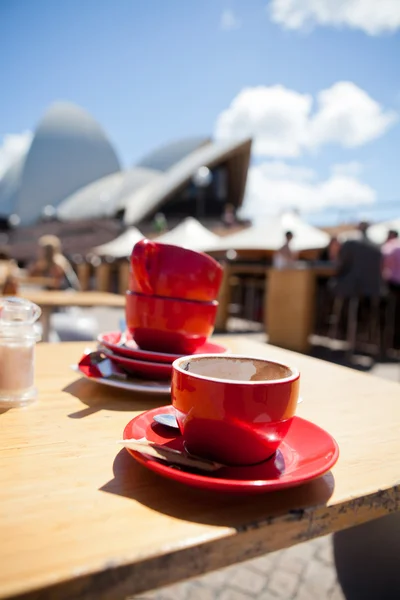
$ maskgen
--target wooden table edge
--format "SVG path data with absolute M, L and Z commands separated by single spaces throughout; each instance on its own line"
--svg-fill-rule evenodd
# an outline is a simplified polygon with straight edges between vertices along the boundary
M 223 535 L 200 543 L 197 539 L 191 540 L 189 544 L 166 552 L 162 555 L 149 556 L 133 563 L 137 557 L 128 557 L 124 560 L 110 560 L 101 567 L 94 567 L 85 573 L 73 575 L 68 579 L 26 591 L 21 584 L 20 590 L 0 590 L 0 598 L 10 600 L 69 600 L 74 597 L 83 600 L 118 600 L 169 585 L 238 563 L 303 542 L 376 519 L 400 510 L 400 480 L 396 485 L 385 490 L 379 490 L 362 498 L 356 498 L 332 506 L 322 505 L 293 510 L 280 516 L 267 518 L 262 522 L 249 523 L 242 527 L 229 529 Z M 268 529 L 273 526 L 273 536 L 268 536 Z M 353 515 L 350 523 L 348 517 L 349 512 Z

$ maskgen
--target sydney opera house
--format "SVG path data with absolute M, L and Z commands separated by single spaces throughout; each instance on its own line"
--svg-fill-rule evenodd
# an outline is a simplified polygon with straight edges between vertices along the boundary
M 250 157 L 251 140 L 216 142 L 206 136 L 177 140 L 154 150 L 129 169 L 122 169 L 117 153 L 99 124 L 86 111 L 70 103 L 60 102 L 51 106 L 38 124 L 28 151 L 11 166 L 0 181 L 0 234 L 21 261 L 32 254 L 32 247 L 38 235 L 49 232 L 59 235 L 67 253 L 86 252 L 94 246 L 108 242 L 129 226 L 136 225 L 144 232 L 150 229 L 156 215 L 162 212 L 169 225 L 173 226 L 188 215 L 209 223 L 220 223 L 228 202 L 236 210 L 242 205 Z M 209 175 L 203 185 L 199 176 L 202 171 Z

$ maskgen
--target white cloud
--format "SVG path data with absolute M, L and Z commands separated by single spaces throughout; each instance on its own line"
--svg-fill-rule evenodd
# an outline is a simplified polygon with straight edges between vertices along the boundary
M 274 180 L 294 180 L 298 182 L 301 181 L 309 181 L 316 178 L 316 174 L 313 169 L 299 166 L 290 165 L 282 161 L 269 161 L 261 164 L 263 175 L 269 179 Z M 256 166 L 255 169 L 260 168 Z
M 323 209 L 329 207 L 345 207 L 370 204 L 376 201 L 376 194 L 375 190 L 355 177 L 335 172 L 335 166 L 332 170 L 332 174 L 326 180 L 318 180 L 313 170 L 293 167 L 284 163 L 266 162 L 250 167 L 243 210 L 243 214 L 249 217 L 275 213 L 281 210 L 295 208 L 305 212 Z
M 332 166 L 332 173 L 336 175 L 355 176 L 359 176 L 363 172 L 364 168 L 363 164 L 357 161 L 353 161 L 346 163 L 342 163 L 336 164 Z
M 374 100 L 363 90 L 351 82 L 342 81 L 335 84 L 330 88 L 322 91 L 318 94 L 318 109 L 310 124 L 310 137 L 311 145 L 317 146 L 324 143 L 335 142 L 348 147 L 359 146 L 380 136 L 397 120 L 397 114 L 393 111 L 385 111 L 379 103 Z
M 20 134 L 5 134 L 1 145 L 0 146 L 0 180 L 10 166 L 24 154 L 28 151 L 32 138 L 32 134 L 30 131 L 26 131 Z
M 308 137 L 308 123 L 312 102 L 312 96 L 304 95 L 279 85 L 269 87 L 262 86 L 243 89 L 234 99 L 229 108 L 223 111 L 218 117 L 215 130 L 216 137 L 221 139 L 250 136 L 254 139 L 254 153 L 261 155 L 295 157 L 300 155 L 302 147 L 306 144 Z
M 241 26 L 241 21 L 231 9 L 225 9 L 222 13 L 220 23 L 220 28 L 225 31 L 230 31 L 239 29 Z
M 220 139 L 239 138 L 249 136 L 253 137 L 254 143 L 253 151 L 257 156 L 296 157 L 301 155 L 304 150 L 315 148 L 327 143 L 335 143 L 347 147 L 355 147 L 370 141 L 386 132 L 388 128 L 394 124 L 398 117 L 394 111 L 386 110 L 363 90 L 351 82 L 339 82 L 317 94 L 317 110 L 312 114 L 313 100 L 311 95 L 297 92 L 280 85 L 245 88 L 234 98 L 230 106 L 218 116 L 215 129 L 215 136 Z
M 338 28 L 347 27 L 354 29 L 359 29 L 370 35 L 378 35 L 384 33 L 391 33 L 400 28 L 400 0 L 271 0 L 269 9 L 272 21 L 281 24 L 284 28 L 293 30 L 308 29 L 318 26 L 330 26 Z

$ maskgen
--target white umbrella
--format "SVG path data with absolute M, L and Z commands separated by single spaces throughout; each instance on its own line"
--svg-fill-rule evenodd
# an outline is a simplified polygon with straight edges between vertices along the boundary
M 292 246 L 295 251 L 321 249 L 328 245 L 330 238 L 328 234 L 302 220 L 299 216 L 293 213 L 287 213 L 280 216 L 273 216 L 266 218 L 255 223 L 251 226 L 241 231 L 225 237 L 221 238 L 215 246 L 207 248 L 207 250 L 264 250 L 275 251 L 282 247 L 285 241 L 285 232 L 290 231 L 294 234 Z
M 396 219 L 379 223 L 370 226 L 367 234 L 370 239 L 377 244 L 381 244 L 385 243 L 387 239 L 387 235 L 389 230 L 396 230 L 400 233 L 400 218 Z
M 209 246 L 213 246 L 219 243 L 219 237 L 207 229 L 198 221 L 192 217 L 188 217 L 173 229 L 156 238 L 155 241 L 167 244 L 180 246 L 188 249 L 200 251 L 207 250 Z
M 367 237 L 373 242 L 378 245 L 381 245 L 386 242 L 389 229 L 390 230 L 394 230 L 400 232 L 400 218 L 374 224 L 369 227 L 367 233 Z M 338 237 L 339 241 L 343 243 L 348 240 L 359 239 L 361 235 L 359 230 L 356 227 L 352 230 L 341 233 Z
M 130 256 L 134 245 L 144 237 L 142 233 L 136 227 L 131 227 L 115 239 L 105 244 L 96 247 L 92 250 L 97 254 L 104 256 L 109 256 L 119 258 Z

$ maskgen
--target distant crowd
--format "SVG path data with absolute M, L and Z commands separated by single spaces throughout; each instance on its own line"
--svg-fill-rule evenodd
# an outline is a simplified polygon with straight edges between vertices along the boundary
M 329 262 L 335 269 L 335 276 L 332 281 L 331 288 L 335 295 L 343 297 L 365 297 L 370 298 L 379 297 L 389 291 L 400 293 L 400 242 L 399 233 L 393 229 L 389 231 L 385 243 L 381 246 L 375 244 L 368 237 L 369 224 L 361 221 L 356 232 L 349 236 L 341 243 L 337 237 L 332 237 L 328 245 L 320 255 L 320 260 Z M 293 232 L 287 231 L 285 244 L 274 254 L 273 264 L 275 268 L 279 269 L 296 267 L 299 255 L 292 249 L 294 236 Z

